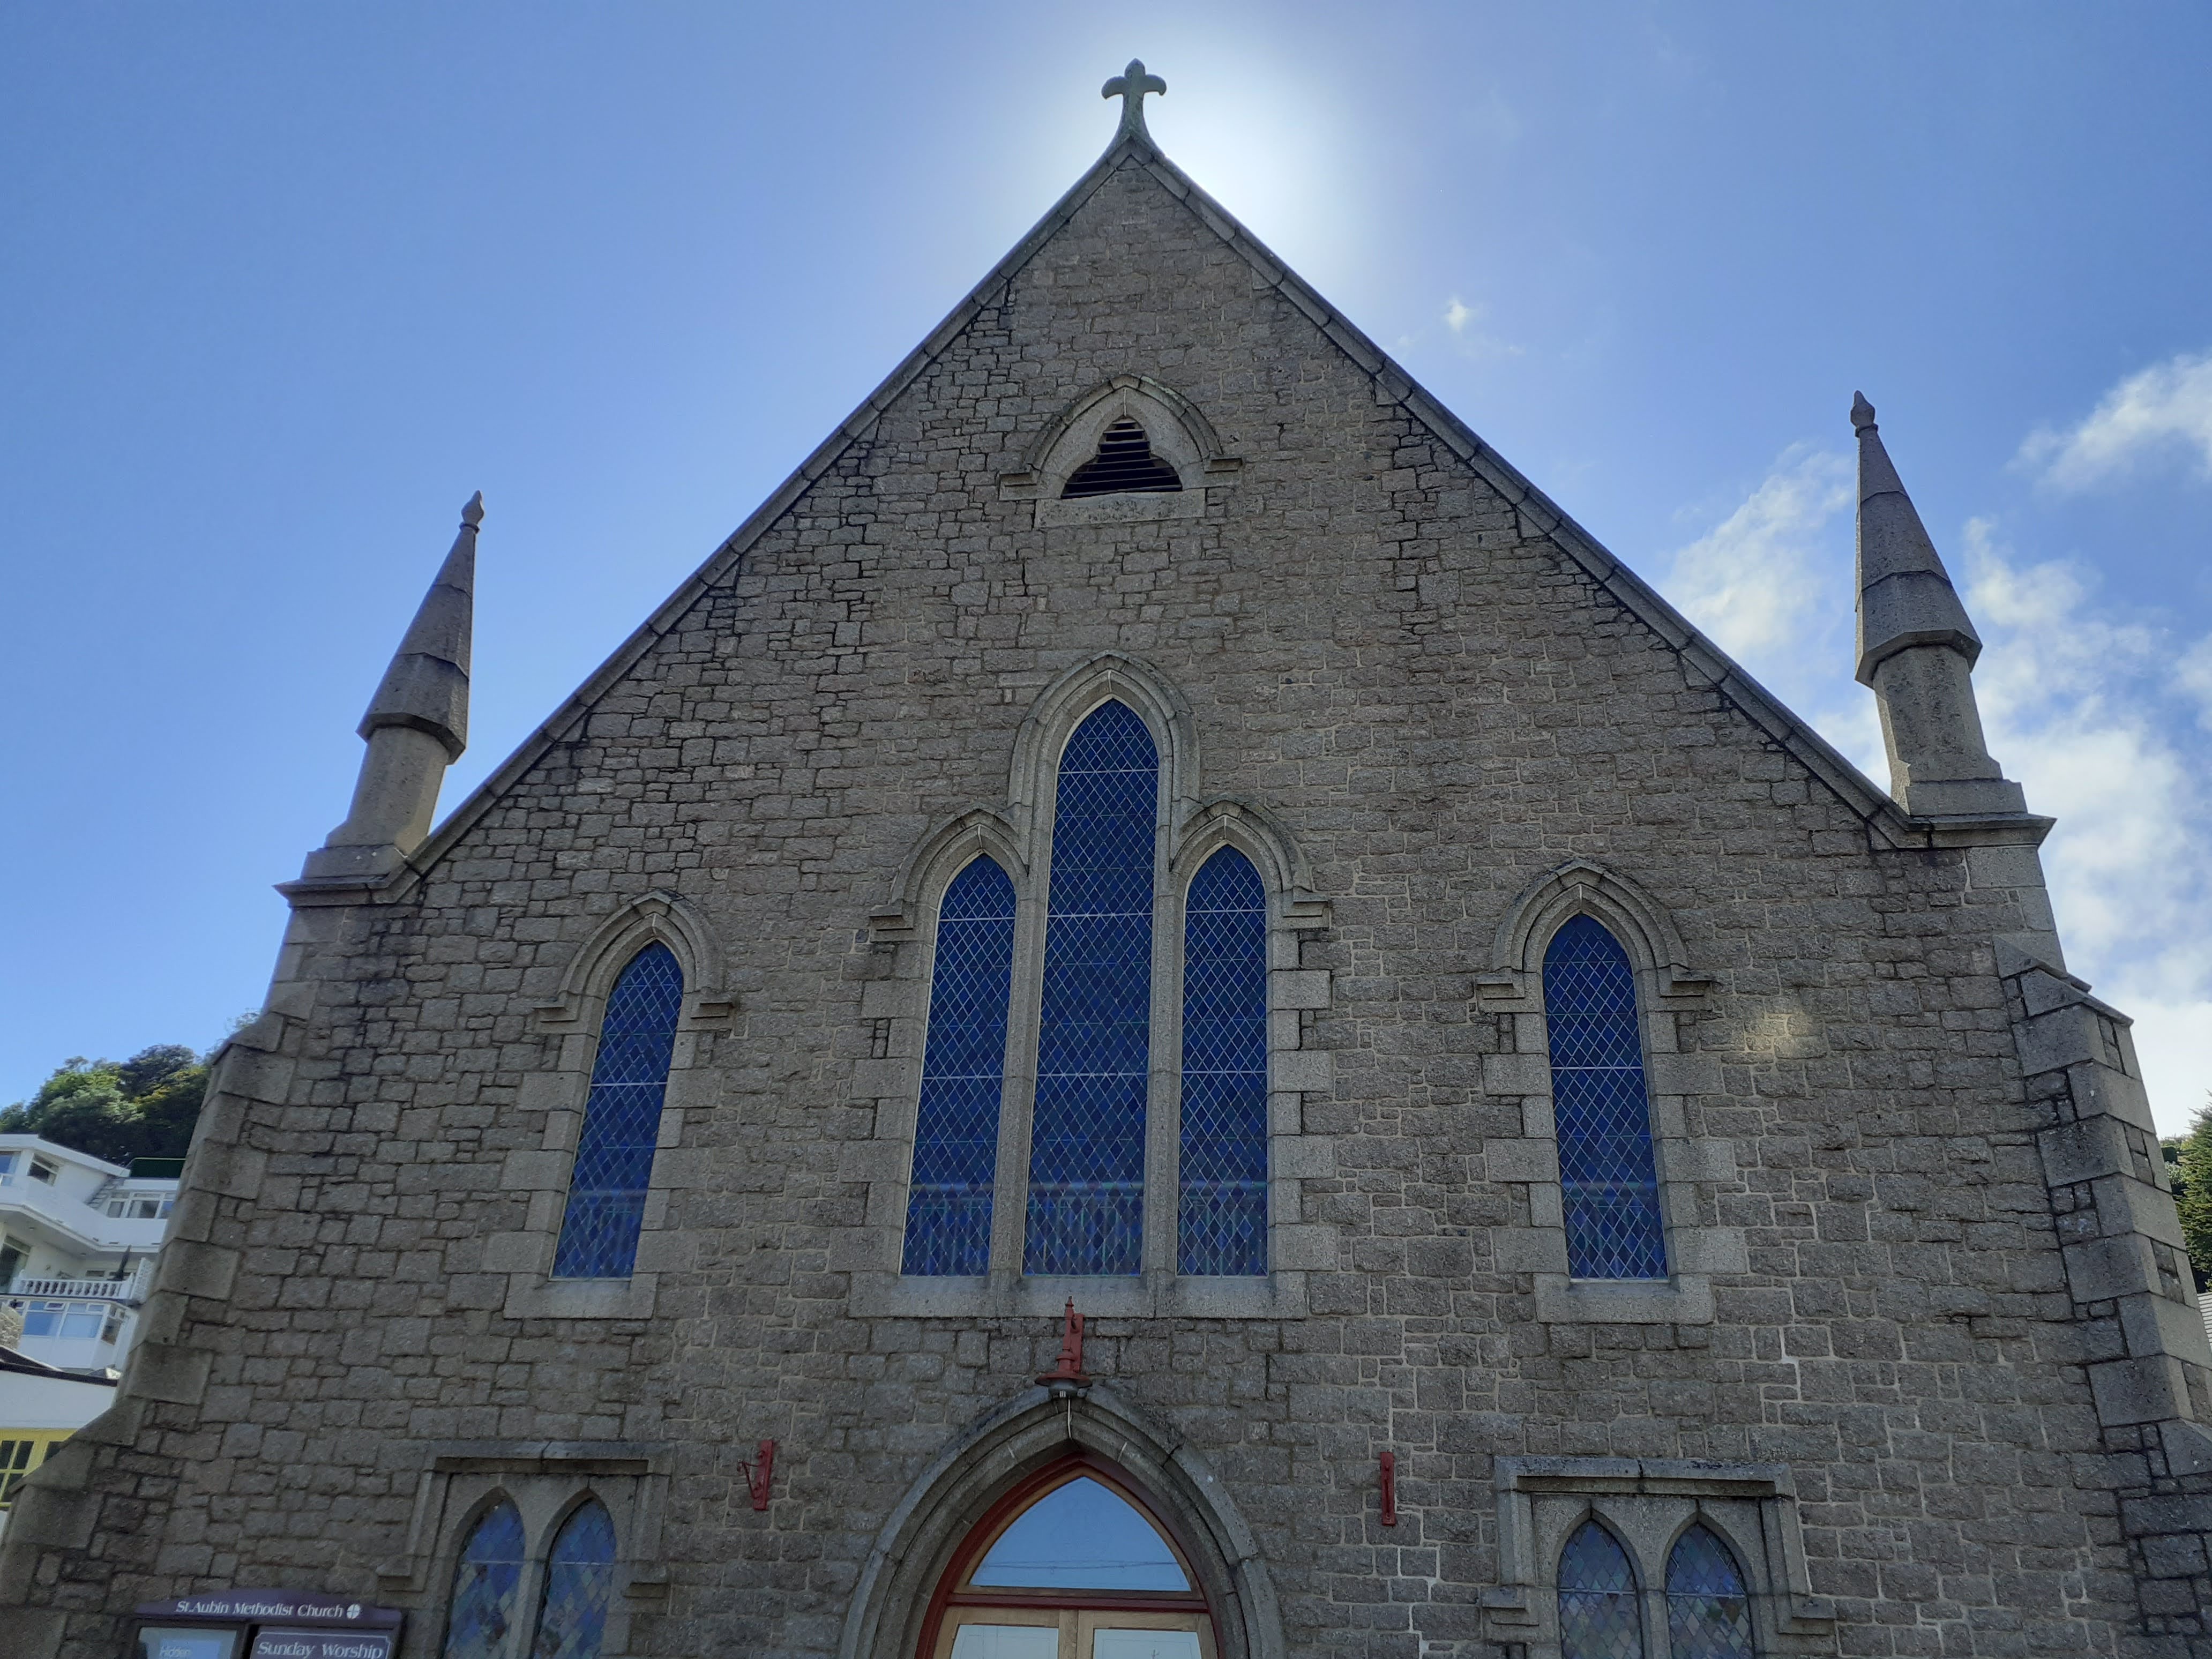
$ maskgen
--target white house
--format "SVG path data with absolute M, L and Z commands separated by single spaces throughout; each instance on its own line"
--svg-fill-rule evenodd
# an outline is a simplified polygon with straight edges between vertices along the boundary
M 24 1320 L 20 1352 L 58 1370 L 103 1375 L 118 1368 L 135 1337 L 139 1310 L 151 1287 L 154 1267 L 176 1194 L 180 1159 L 139 1159 L 131 1170 L 31 1134 L 0 1135 L 0 1298 L 19 1309 Z

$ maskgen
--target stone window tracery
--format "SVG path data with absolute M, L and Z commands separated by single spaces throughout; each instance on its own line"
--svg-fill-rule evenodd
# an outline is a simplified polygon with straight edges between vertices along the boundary
M 1161 837 L 1172 823 L 1161 740 L 1129 701 L 1108 696 L 1076 717 L 1046 776 L 1053 810 L 1042 824 L 1044 882 L 1027 898 L 998 858 L 956 836 L 942 854 L 955 871 L 939 899 L 899 1268 L 908 1279 L 975 1277 L 990 1272 L 997 1216 L 1000 1269 L 1035 1277 L 1137 1278 L 1147 1270 L 1217 1279 L 1265 1278 L 1268 1261 L 1269 904 L 1267 886 L 1252 857 L 1212 830 L 1182 866 L 1164 856 Z M 1172 1194 L 1175 1202 L 1154 1217 L 1146 1196 Z

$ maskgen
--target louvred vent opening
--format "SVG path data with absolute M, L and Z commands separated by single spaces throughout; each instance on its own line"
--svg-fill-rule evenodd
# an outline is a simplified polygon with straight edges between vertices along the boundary
M 1102 434 L 1097 453 L 1072 475 L 1062 492 L 1063 500 L 1122 493 L 1181 491 L 1182 485 L 1173 467 L 1152 453 L 1146 433 L 1137 421 L 1125 416 L 1109 425 Z

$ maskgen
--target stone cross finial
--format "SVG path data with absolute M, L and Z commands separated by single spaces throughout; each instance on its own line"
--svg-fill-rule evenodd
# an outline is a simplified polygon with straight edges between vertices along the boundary
M 1124 100 L 1121 127 L 1121 136 L 1134 136 L 1151 143 L 1143 114 L 1142 100 L 1146 94 L 1165 94 L 1166 84 L 1159 76 L 1148 74 L 1141 59 L 1132 58 L 1123 74 L 1107 80 L 1102 89 L 1102 98 L 1122 97 Z

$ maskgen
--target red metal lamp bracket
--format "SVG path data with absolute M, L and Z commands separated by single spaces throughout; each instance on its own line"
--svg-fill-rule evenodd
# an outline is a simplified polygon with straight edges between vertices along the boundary
M 776 1441 L 769 1438 L 761 1440 L 757 1444 L 757 1462 L 750 1463 L 740 1460 L 740 1468 L 744 1471 L 753 1508 L 757 1511 L 766 1511 L 769 1506 L 770 1487 Z

